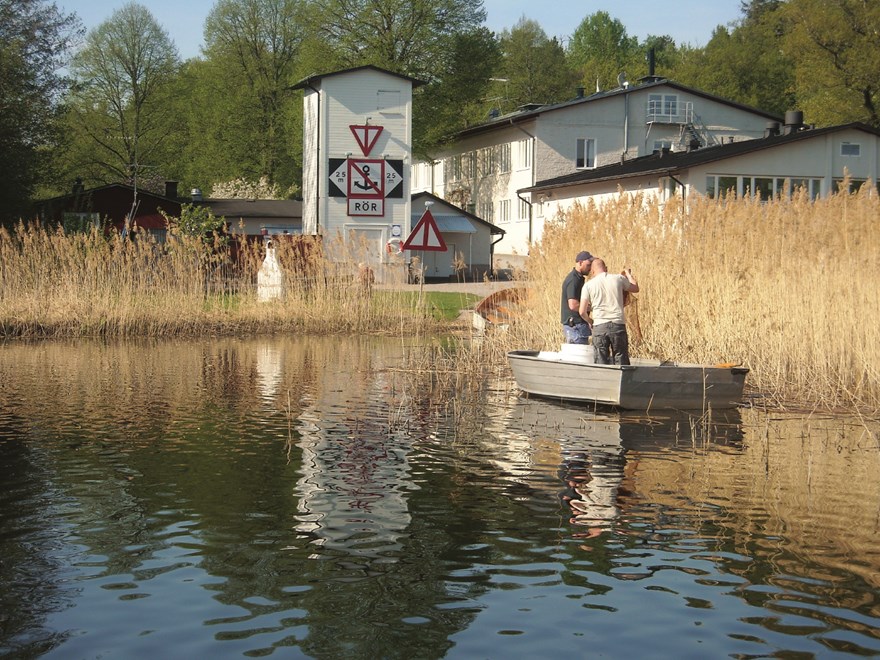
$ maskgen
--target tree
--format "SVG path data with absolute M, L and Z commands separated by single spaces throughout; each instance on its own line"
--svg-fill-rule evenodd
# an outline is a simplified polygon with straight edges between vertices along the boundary
M 307 32 L 306 5 L 303 0 L 219 0 L 207 18 L 205 32 L 205 50 L 207 61 L 196 66 L 198 77 L 194 82 L 197 97 L 205 100 L 193 108 L 193 137 L 202 143 L 196 148 L 209 152 L 210 158 L 198 158 L 205 184 L 241 177 L 254 181 L 265 177 L 271 182 L 287 189 L 300 178 L 296 166 L 301 160 L 293 152 L 301 143 L 301 100 L 290 88 L 302 72 L 298 69 L 301 50 Z
M 12 222 L 25 214 L 32 196 L 39 183 L 47 177 L 52 145 L 56 143 L 56 113 L 59 95 L 66 89 L 67 80 L 57 72 L 65 63 L 70 48 L 82 32 L 75 16 L 61 14 L 56 5 L 34 0 L 0 0 L 0 155 L 0 222 Z
M 618 76 L 637 60 L 639 48 L 638 39 L 628 36 L 624 26 L 619 20 L 611 18 L 607 12 L 600 11 L 584 18 L 574 33 L 569 45 L 568 58 L 571 65 L 580 75 L 585 86 L 589 87 L 594 82 L 599 89 L 608 89 L 616 87 L 618 83 Z M 630 71 L 631 76 L 636 72 Z
M 489 108 L 493 107 L 494 101 L 487 98 L 492 83 L 491 78 L 501 64 L 501 52 L 494 34 L 485 27 L 470 32 L 453 35 L 449 40 L 450 46 L 436 63 L 433 82 L 419 90 L 414 100 L 414 151 L 423 156 L 427 156 L 429 152 L 456 131 L 486 119 Z
M 523 16 L 512 29 L 501 32 L 500 44 L 503 55 L 500 77 L 504 83 L 507 101 L 501 108 L 507 110 L 529 103 L 539 103 L 544 104 L 557 102 L 574 97 L 578 75 L 569 66 L 563 48 L 556 38 L 549 38 L 537 22 Z
M 785 49 L 793 64 L 796 80 L 798 104 L 810 120 L 822 124 L 836 124 L 854 121 L 861 121 L 880 129 L 880 4 L 875 1 L 853 0 L 789 0 L 779 10 L 786 26 Z
M 84 47 L 75 57 L 71 67 L 77 83 L 69 99 L 69 125 L 75 136 L 71 165 L 90 182 L 123 181 L 135 185 L 147 166 L 159 166 L 165 160 L 168 137 L 176 127 L 170 112 L 171 88 L 180 64 L 176 49 L 169 37 L 146 8 L 133 1 L 114 11 L 109 19 L 88 33 Z
M 745 17 L 730 28 L 718 25 L 705 48 L 684 47 L 680 51 L 680 62 L 676 69 L 676 80 L 725 98 L 781 115 L 795 104 L 793 64 L 783 51 L 784 39 L 783 27 L 778 10 L 779 3 L 763 1 L 744 5 Z
M 317 7 L 315 28 L 336 53 L 342 66 L 356 66 L 369 64 L 428 81 L 432 81 L 435 62 L 449 45 L 449 39 L 454 35 L 471 32 L 481 26 L 486 16 L 481 0 L 316 0 Z

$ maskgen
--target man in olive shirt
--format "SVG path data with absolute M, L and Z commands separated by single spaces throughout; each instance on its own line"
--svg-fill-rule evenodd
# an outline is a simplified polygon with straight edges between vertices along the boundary
M 588 344 L 591 333 L 590 326 L 584 317 L 579 314 L 579 307 L 586 274 L 590 271 L 593 257 L 588 251 L 582 251 L 576 254 L 574 267 L 565 279 L 562 286 L 561 307 L 561 320 L 565 342 L 573 344 Z
M 628 338 L 624 311 L 625 301 L 625 292 L 635 293 L 639 292 L 639 286 L 630 268 L 626 268 L 621 275 L 608 273 L 605 262 L 598 258 L 593 260 L 591 268 L 591 278 L 582 289 L 582 296 L 579 307 L 579 313 L 584 316 L 591 315 L 593 320 L 593 344 L 596 363 L 626 365 L 630 365 Z

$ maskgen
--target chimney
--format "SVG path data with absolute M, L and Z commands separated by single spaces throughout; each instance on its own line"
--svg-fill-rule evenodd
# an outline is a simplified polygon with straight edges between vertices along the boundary
M 585 88 L 583 87 L 577 87 L 576 90 L 576 98 L 579 99 L 583 98 L 585 93 Z
M 203 200 L 202 193 L 201 189 L 197 188 L 192 188 L 191 193 L 191 197 L 193 202 L 199 202 Z
M 779 122 L 774 121 L 770 121 L 765 124 L 764 137 L 766 138 L 775 136 L 779 135 L 780 131 L 780 126 Z
M 178 181 L 165 181 L 165 197 L 172 199 L 177 199 L 178 193 Z
M 783 134 L 786 135 L 797 132 L 803 128 L 803 111 L 787 111 L 785 114 L 785 123 L 783 129 Z

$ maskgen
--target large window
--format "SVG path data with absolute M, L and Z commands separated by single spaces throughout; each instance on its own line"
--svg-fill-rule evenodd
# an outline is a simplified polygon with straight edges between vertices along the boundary
M 532 165 L 532 142 L 529 138 L 518 142 L 518 169 L 529 169 Z
M 678 96 L 674 94 L 662 94 L 656 93 L 649 95 L 647 113 L 649 121 L 668 121 L 674 118 L 678 115 Z
M 596 167 L 596 147 L 595 140 L 591 138 L 579 138 L 576 142 L 576 169 L 589 169 Z
M 510 221 L 510 200 L 504 199 L 499 202 L 499 222 L 506 223 Z
M 511 147 L 510 143 L 506 143 L 499 146 L 499 172 L 504 173 L 511 171 Z
M 759 196 L 763 200 L 768 200 L 776 196 L 783 196 L 790 197 L 794 191 L 804 187 L 812 200 L 818 198 L 821 188 L 821 179 L 813 178 L 773 177 L 749 176 L 709 175 L 706 180 L 706 195 L 711 198 L 719 198 L 734 194 L 741 196 Z
M 492 201 L 486 201 L 480 203 L 478 207 L 478 216 L 482 219 L 488 222 L 494 222 L 494 207 Z
M 860 157 L 860 144 L 858 143 L 843 142 L 841 145 L 841 156 L 852 157 Z

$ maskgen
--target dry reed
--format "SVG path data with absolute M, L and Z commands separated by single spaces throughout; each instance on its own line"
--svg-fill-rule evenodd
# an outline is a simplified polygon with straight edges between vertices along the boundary
M 577 206 L 547 225 L 541 243 L 532 249 L 528 262 L 528 284 L 532 294 L 518 323 L 477 350 L 498 359 L 511 347 L 557 350 L 562 338 L 559 322 L 560 287 L 577 251 L 584 248 L 605 259 L 611 271 L 631 266 L 642 290 L 628 314 L 633 355 L 698 363 L 735 362 L 751 368 L 748 384 L 771 405 L 880 410 L 880 308 L 876 286 L 870 275 L 880 264 L 880 201 L 870 185 L 855 194 L 841 193 L 813 202 L 800 192 L 790 198 L 763 202 L 753 199 L 711 200 L 697 195 L 687 201 L 686 214 L 680 197 L 664 203 L 624 195 L 604 205 Z
M 364 246 L 336 238 L 303 250 L 302 241 L 277 241 L 278 259 L 294 266 L 284 270 L 283 295 L 269 302 L 260 302 L 257 293 L 257 276 L 265 251 L 261 244 L 243 243 L 234 260 L 226 236 L 215 236 L 213 243 L 179 236 L 160 246 L 145 233 L 137 233 L 132 241 L 121 238 L 118 234 L 72 233 L 21 224 L 11 230 L 0 228 L 0 336 L 45 337 L 193 335 L 293 331 L 307 333 L 414 333 L 438 325 L 422 300 L 412 300 L 359 283 L 356 264 L 363 259 Z M 391 269 L 391 277 L 404 278 L 403 259 Z

